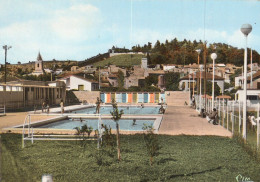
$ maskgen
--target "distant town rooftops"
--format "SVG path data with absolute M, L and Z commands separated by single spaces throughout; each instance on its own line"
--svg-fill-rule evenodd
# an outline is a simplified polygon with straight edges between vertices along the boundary
M 58 79 L 58 81 L 68 78 L 72 76 L 73 76 L 80 79 L 85 80 L 92 83 L 98 83 L 98 82 L 92 79 L 85 78 L 79 75 L 73 74 L 69 74 L 71 75 L 68 75 Z
M 257 72 L 253 74 L 252 78 L 254 79 L 258 78 L 259 77 L 260 79 L 260 71 L 257 71 Z M 250 80 L 251 78 L 249 75 L 247 78 L 247 80 Z
M 227 66 L 223 63 L 220 63 L 215 65 L 218 67 L 223 67 Z
M 183 80 L 187 80 L 189 79 L 189 75 L 191 80 L 193 77 L 194 74 L 194 79 L 200 78 L 200 73 L 198 72 L 194 73 L 196 74 L 193 73 L 185 76 L 180 79 Z M 207 80 L 211 80 L 213 79 L 213 75 L 210 73 L 206 73 L 206 76 Z M 215 75 L 214 78 L 216 80 L 223 80 L 225 79 L 219 76 Z M 206 72 L 201 72 L 201 78 L 203 79 L 204 77 L 204 73 Z

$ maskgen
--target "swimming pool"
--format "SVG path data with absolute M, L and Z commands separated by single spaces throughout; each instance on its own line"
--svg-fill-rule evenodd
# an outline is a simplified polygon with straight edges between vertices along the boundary
M 51 123 L 41 126 L 37 127 L 39 128 L 43 128 L 62 129 L 73 129 L 76 127 L 80 127 L 86 124 L 89 128 L 91 126 L 93 129 L 94 130 L 98 129 L 98 119 L 78 119 L 74 118 L 76 119 L 67 119 L 60 121 Z M 143 129 L 141 128 L 145 125 L 144 124 L 148 125 L 152 125 L 154 124 L 154 120 L 150 119 L 148 120 L 136 119 L 136 122 L 134 123 L 133 119 L 120 119 L 119 122 L 120 130 L 138 131 L 142 131 Z M 113 129 L 116 129 L 116 124 L 113 120 L 109 119 L 102 119 L 102 124 L 109 126 Z
M 146 106 L 142 108 L 141 106 L 118 106 L 118 109 L 124 111 L 124 114 L 129 115 L 141 115 L 150 114 L 159 114 L 159 112 L 160 106 Z M 87 108 L 79 110 L 73 111 L 74 113 L 87 114 L 95 114 L 96 112 L 96 107 L 90 107 L 92 108 Z M 101 106 L 100 110 L 100 114 L 111 114 L 109 113 L 113 110 L 112 106 Z

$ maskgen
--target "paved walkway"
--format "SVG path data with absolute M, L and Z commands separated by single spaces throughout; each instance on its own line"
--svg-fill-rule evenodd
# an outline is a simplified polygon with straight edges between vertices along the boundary
M 178 135 L 184 134 L 187 135 L 209 135 L 226 136 L 231 137 L 231 132 L 228 131 L 221 126 L 219 125 L 215 125 L 208 123 L 208 121 L 204 118 L 199 117 L 197 112 L 193 109 L 188 106 L 168 106 L 165 113 L 159 130 L 159 134 Z
M 6 113 L 6 116 L 0 116 L 0 133 L 1 133 L 3 128 L 11 127 L 14 126 L 23 124 L 26 116 L 27 116 L 28 113 L 34 113 L 34 111 L 30 111 L 32 112 L 14 112 Z M 52 118 L 57 116 L 50 116 L 38 115 L 40 116 L 35 115 L 30 117 L 32 122 Z M 74 105 L 70 106 L 66 106 L 65 108 L 65 111 L 69 111 L 77 109 L 81 109 L 83 108 L 90 107 L 90 105 Z M 50 108 L 50 112 L 54 113 L 58 113 L 61 111 L 60 107 L 56 108 Z M 41 113 L 41 110 L 38 110 L 37 113 Z

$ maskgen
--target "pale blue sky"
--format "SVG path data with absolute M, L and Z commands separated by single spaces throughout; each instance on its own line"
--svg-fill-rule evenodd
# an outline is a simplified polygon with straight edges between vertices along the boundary
M 163 43 L 166 39 L 170 40 L 176 37 L 179 40 L 204 40 L 204 32 L 205 38 L 209 43 L 218 42 L 226 43 L 241 48 L 244 44 L 244 37 L 240 31 L 241 24 L 249 23 L 253 26 L 253 30 L 249 36 L 248 46 L 260 52 L 260 1 L 248 0 L 249 1 L 239 0 L 157 0 L 66 0 L 0 0 L 0 45 L 12 45 L 12 49 L 8 50 L 8 61 L 12 63 L 33 61 L 36 59 L 39 49 L 44 60 L 49 60 L 53 59 L 62 60 L 66 59 L 81 60 L 94 56 L 99 53 L 103 53 L 113 46 L 124 47 L 129 48 L 137 44 L 143 44 L 149 41 L 154 44 L 158 39 Z M 4 49 L 0 53 L 0 63 L 4 62 Z

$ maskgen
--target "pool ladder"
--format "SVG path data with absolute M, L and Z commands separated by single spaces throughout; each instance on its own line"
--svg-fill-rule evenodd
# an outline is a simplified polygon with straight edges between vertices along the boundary
M 83 140 L 83 138 L 74 138 L 77 136 L 73 135 L 52 135 L 48 134 L 36 135 L 35 136 L 33 127 L 31 127 L 31 115 L 40 115 L 38 114 L 27 114 L 24 121 L 22 133 L 22 148 L 26 147 L 25 146 L 25 142 L 26 140 L 31 141 L 32 145 L 34 142 L 34 140 L 46 140 L 44 141 L 51 140 L 62 140 L 66 141 L 71 140 Z M 100 148 L 100 145 L 102 141 L 102 126 L 101 128 L 102 123 L 102 119 L 101 114 L 98 114 L 98 134 L 97 138 L 91 138 L 86 140 L 97 140 L 97 148 Z

